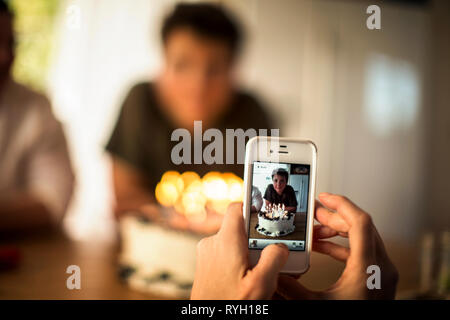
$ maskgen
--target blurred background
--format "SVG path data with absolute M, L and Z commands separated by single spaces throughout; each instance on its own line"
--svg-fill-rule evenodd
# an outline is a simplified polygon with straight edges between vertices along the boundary
M 450 230 L 449 168 L 450 156 L 450 59 L 450 4 L 445 0 L 413 1 L 238 0 L 215 1 L 225 5 L 239 18 L 247 34 L 243 55 L 239 63 L 239 80 L 242 86 L 256 92 L 267 104 L 283 135 L 312 139 L 318 146 L 318 175 L 317 192 L 332 192 L 346 195 L 370 213 L 400 271 L 400 291 L 404 297 L 424 285 L 423 255 L 430 254 L 424 237 L 438 242 L 443 231 Z M 15 79 L 43 93 L 50 99 L 55 115 L 63 124 L 77 181 L 73 197 L 64 221 L 64 229 L 74 242 L 95 242 L 116 243 L 116 224 L 112 213 L 113 196 L 110 160 L 104 149 L 119 114 L 121 103 L 132 85 L 156 75 L 160 71 L 162 55 L 159 34 L 162 18 L 177 2 L 168 0 L 95 0 L 12 0 L 11 4 L 16 16 L 17 48 L 13 74 Z M 316 256 L 306 283 L 313 287 L 325 286 L 329 280 L 317 280 L 319 275 L 327 272 L 327 267 L 338 264 Z M 381 30 L 368 30 L 366 7 L 375 3 L 381 7 Z M 48 297 L 34 287 L 26 298 Z M 97 289 L 81 298 L 102 298 L 101 289 Z M 336 272 L 328 272 L 330 279 L 340 271 L 336 266 Z

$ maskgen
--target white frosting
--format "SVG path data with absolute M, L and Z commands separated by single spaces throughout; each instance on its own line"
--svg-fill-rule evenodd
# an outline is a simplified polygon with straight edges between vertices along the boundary
M 258 222 L 257 231 L 262 234 L 267 236 L 276 237 L 286 235 L 294 231 L 295 227 L 294 222 L 295 215 L 293 214 L 288 218 L 271 219 L 267 218 L 263 215 L 258 215 Z
M 192 283 L 194 279 L 196 260 L 196 246 L 201 237 L 196 235 L 177 231 L 165 228 L 153 223 L 143 223 L 131 216 L 121 219 L 120 226 L 122 251 L 119 258 L 121 264 L 135 268 L 136 270 L 127 280 L 130 286 L 138 290 L 161 294 L 171 297 L 189 297 L 190 292 L 190 288 L 181 288 L 176 285 L 178 283 Z M 170 281 L 155 281 L 149 282 L 145 279 L 151 278 L 162 272 L 170 274 Z

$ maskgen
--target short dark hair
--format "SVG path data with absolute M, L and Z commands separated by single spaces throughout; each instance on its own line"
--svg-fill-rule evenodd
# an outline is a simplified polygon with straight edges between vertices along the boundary
M 273 180 L 274 175 L 279 175 L 285 177 L 287 183 L 289 176 L 289 175 L 286 169 L 282 168 L 279 168 L 272 171 L 272 176 L 271 176 Z
M 242 34 L 241 29 L 236 21 L 222 6 L 208 3 L 179 3 L 171 13 L 164 19 L 161 31 L 162 40 L 165 44 L 171 33 L 177 29 L 184 28 L 189 28 L 196 33 L 202 36 L 215 40 L 226 42 L 230 49 L 232 56 L 236 55 L 240 48 L 242 39 Z

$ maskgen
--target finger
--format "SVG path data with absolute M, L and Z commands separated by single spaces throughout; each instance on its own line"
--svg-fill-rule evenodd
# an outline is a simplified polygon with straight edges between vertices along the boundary
M 264 248 L 261 253 L 259 260 L 257 264 L 253 269 L 253 274 L 266 283 L 271 283 L 275 284 L 279 273 L 285 264 L 288 258 L 289 254 L 289 250 L 286 245 L 282 244 L 273 244 Z
M 224 216 L 220 214 L 209 212 L 208 211 L 205 220 L 198 219 L 200 220 L 189 219 L 185 218 L 187 219 L 189 225 L 189 229 L 199 234 L 210 235 L 217 233 L 220 229 Z
M 342 217 L 345 220 L 351 225 L 365 212 L 354 204 L 354 203 L 344 196 L 327 193 L 319 193 L 319 199 L 323 205 L 330 209 L 337 211 Z
M 323 225 L 314 225 L 313 236 L 314 239 L 325 239 L 337 236 L 340 233 L 335 230 Z
M 303 286 L 295 279 L 289 276 L 285 275 L 281 275 L 278 279 L 278 284 L 276 292 L 282 297 L 289 300 L 305 300 L 320 299 L 320 293 L 312 291 L 308 289 Z
M 227 207 L 227 212 L 224 217 L 219 233 L 222 233 L 228 235 L 232 234 L 233 235 L 245 234 L 244 222 L 243 217 L 242 203 L 232 203 Z
M 349 225 L 349 229 L 348 231 L 350 247 L 353 255 L 360 258 L 372 256 L 374 249 L 373 239 L 374 227 L 370 216 L 347 198 L 339 195 L 335 195 L 327 193 L 323 193 L 319 195 L 320 201 L 329 208 L 338 212 Z
M 315 217 L 317 221 L 326 226 L 339 232 L 348 232 L 350 226 L 343 218 L 340 214 L 332 212 L 319 203 L 317 203 L 315 209 Z
M 348 258 L 350 254 L 350 249 L 336 244 L 328 241 L 324 241 L 320 240 L 318 241 L 313 241 L 312 247 L 314 252 L 315 251 L 324 254 L 328 255 L 337 260 L 345 262 Z

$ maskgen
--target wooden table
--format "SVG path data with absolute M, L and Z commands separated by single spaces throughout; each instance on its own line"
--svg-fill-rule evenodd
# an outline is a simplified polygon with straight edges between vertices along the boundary
M 18 247 L 22 255 L 22 260 L 18 268 L 12 270 L 0 272 L 0 299 L 163 299 L 167 297 L 145 294 L 131 290 L 119 280 L 117 273 L 117 256 L 119 248 L 117 244 L 105 243 L 96 241 L 82 242 L 71 241 L 59 233 L 45 236 L 27 238 L 8 243 Z M 390 255 L 400 271 L 400 279 L 398 289 L 398 297 L 408 297 L 408 292 L 417 289 L 417 276 L 418 267 L 416 255 L 417 251 L 414 247 L 405 247 L 395 243 L 394 247 L 387 245 Z M 323 255 L 312 253 L 310 272 L 301 277 L 301 282 L 309 288 L 318 290 L 323 289 L 332 284 L 339 276 L 344 266 L 343 264 Z M 81 268 L 81 290 L 69 290 L 66 286 L 66 280 L 70 275 L 66 273 L 66 268 L 73 263 Z
M 22 260 L 18 268 L 12 270 L 0 272 L 0 299 L 161 299 L 165 297 L 147 295 L 132 290 L 119 280 L 116 259 L 118 251 L 118 246 L 114 244 L 93 241 L 89 242 L 74 242 L 59 234 L 46 236 L 28 238 L 15 243 L 22 255 Z M 66 268 L 70 265 L 78 265 L 81 270 L 81 290 L 69 290 L 66 286 L 66 280 L 71 275 L 66 273 Z

